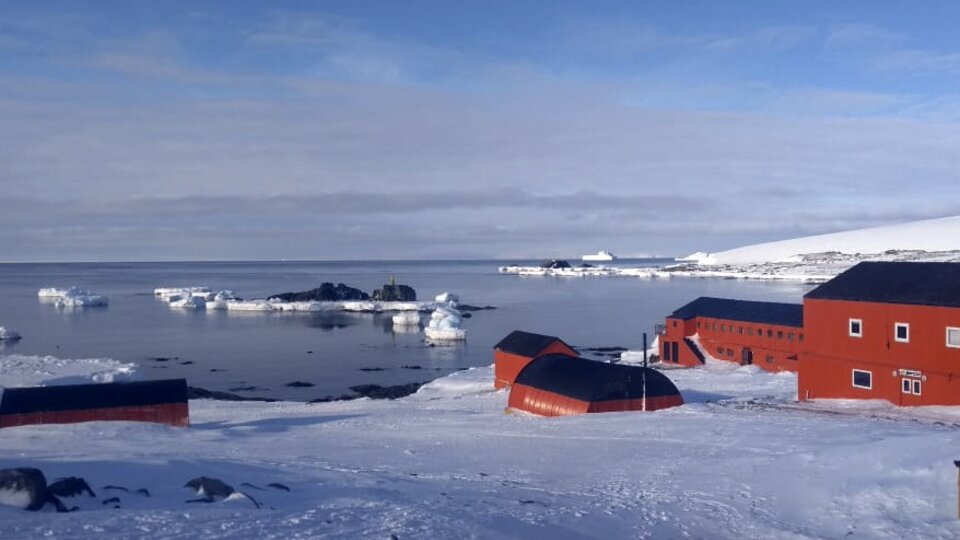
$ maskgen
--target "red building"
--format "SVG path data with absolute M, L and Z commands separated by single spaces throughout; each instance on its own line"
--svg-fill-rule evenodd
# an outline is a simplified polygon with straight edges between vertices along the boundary
M 10 388 L 3 390 L 0 402 L 0 428 L 37 424 L 57 424 L 96 421 L 130 421 L 153 422 L 177 426 L 187 426 L 189 422 L 186 379 L 169 380 L 16 388 Z
M 745 365 L 755 364 L 767 371 L 797 371 L 800 350 L 805 341 L 803 305 L 796 304 L 753 301 L 701 297 L 678 309 L 666 318 L 665 328 L 659 332 L 658 345 L 661 363 L 696 366 L 705 362 L 704 352 L 715 358 Z
M 939 263 L 862 262 L 804 296 L 803 318 L 806 337 L 800 361 L 798 398 L 802 400 L 820 398 L 884 399 L 899 405 L 960 405 L 960 263 Z
M 636 411 L 651 411 L 682 405 L 683 399 L 676 386 L 664 375 L 655 369 L 636 366 L 606 363 L 576 357 L 554 354 L 536 358 L 527 364 L 516 377 L 511 387 L 508 402 L 511 409 L 520 410 L 543 416 L 560 416 L 590 413 Z
M 557 354 L 571 356 L 577 356 L 578 352 L 557 337 L 518 331 L 513 331 L 494 346 L 495 372 L 494 388 L 503 388 L 512 385 L 519 372 L 535 358 L 551 354 Z

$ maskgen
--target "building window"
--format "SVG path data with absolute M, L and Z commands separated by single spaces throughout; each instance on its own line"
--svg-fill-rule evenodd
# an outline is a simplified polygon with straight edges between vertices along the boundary
M 895 323 L 895 341 L 905 343 L 909 342 L 909 323 Z
M 872 389 L 872 372 L 853 369 L 852 372 L 852 386 L 856 388 Z
M 663 360 L 668 362 L 671 361 L 670 350 L 670 342 L 665 341 L 663 347 Z
M 803 333 L 799 333 L 799 341 L 802 342 L 804 341 L 804 335 Z
M 849 335 L 852 337 L 862 337 L 862 319 L 849 319 Z
M 727 350 L 726 348 L 726 355 L 732 357 L 733 355 L 733 350 L 728 348 Z
M 752 327 L 748 327 L 747 332 L 749 336 L 753 336 L 754 335 L 754 331 Z
M 678 326 L 678 322 L 676 320 L 672 321 L 672 327 L 676 327 Z
M 725 324 L 721 324 L 720 326 L 720 330 L 721 332 L 725 332 L 726 330 L 726 326 Z
M 911 394 L 912 392 L 912 381 L 908 379 L 903 379 L 902 382 L 902 393 L 907 394 Z
M 921 381 L 919 380 L 913 380 L 912 383 L 912 387 L 913 392 L 911 392 L 915 395 L 921 395 Z
M 946 327 L 946 346 L 952 348 L 960 348 L 960 328 L 954 327 Z
M 713 323 L 712 324 L 712 330 L 715 331 L 717 330 L 717 323 L 715 322 Z
M 698 320 L 697 323 L 697 328 L 700 329 L 701 327 L 701 321 Z
M 765 360 L 767 363 L 771 363 L 771 365 L 774 361 L 774 356 L 770 355 L 766 355 Z
M 778 331 L 777 334 L 777 339 L 781 339 L 782 340 L 784 336 L 784 332 L 782 331 Z
M 787 337 L 788 341 L 793 341 L 795 337 L 795 333 L 791 332 L 787 334 Z
M 724 348 L 720 347 L 719 346 L 717 350 L 718 354 L 719 355 L 724 355 Z
M 767 328 L 766 334 L 767 338 L 771 338 L 773 337 L 773 333 L 772 329 Z

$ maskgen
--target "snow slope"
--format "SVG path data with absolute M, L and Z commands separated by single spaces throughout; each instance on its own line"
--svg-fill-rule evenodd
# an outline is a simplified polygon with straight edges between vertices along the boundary
M 878 254 L 890 250 L 920 250 L 929 252 L 960 251 L 960 216 L 951 217 L 833 233 L 753 245 L 711 254 L 694 254 L 685 259 L 694 259 L 701 264 L 744 264 L 774 262 L 791 262 L 797 255 L 830 252 L 839 252 L 849 254 Z
M 958 412 L 941 410 L 942 423 L 891 420 L 864 415 L 790 409 L 794 376 L 712 363 L 705 369 L 667 371 L 685 394 L 686 406 L 650 413 L 619 413 L 548 419 L 504 412 L 507 394 L 491 390 L 492 368 L 462 371 L 424 386 L 419 393 L 397 401 L 360 400 L 319 404 L 191 401 L 191 429 L 124 422 L 8 428 L 0 435 L 0 463 L 4 467 L 39 466 L 49 478 L 71 475 L 85 476 L 99 498 L 76 497 L 66 502 L 82 509 L 72 514 L 32 513 L 0 506 L 0 538 L 390 538 L 753 538 L 954 538 L 960 535 L 960 522 L 956 518 L 956 471 L 951 460 L 959 457 Z M 253 495 L 265 505 L 260 511 L 244 500 L 205 504 L 185 503 L 193 495 L 181 485 L 200 474 L 218 478 Z M 107 484 L 149 489 L 151 497 L 102 490 Z M 120 496 L 120 510 L 99 501 L 110 496 Z M 272 481 L 291 487 L 290 493 L 264 487 Z M 240 487 L 244 481 L 265 489 Z

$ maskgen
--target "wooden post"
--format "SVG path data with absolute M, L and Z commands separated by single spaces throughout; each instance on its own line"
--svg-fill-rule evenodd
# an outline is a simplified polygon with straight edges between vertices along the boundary
M 958 469 L 958 519 L 960 519 L 960 461 L 954 460 L 954 464 Z

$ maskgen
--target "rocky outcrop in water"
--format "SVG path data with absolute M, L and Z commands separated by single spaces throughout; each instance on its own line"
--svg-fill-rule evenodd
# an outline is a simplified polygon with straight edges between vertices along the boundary
M 404 302 L 411 301 L 416 301 L 417 297 L 416 292 L 412 287 L 405 285 L 400 285 L 391 283 L 385 285 L 380 289 L 375 290 L 372 295 L 372 300 L 377 301 L 400 301 Z
M 369 300 L 369 295 L 358 289 L 339 283 L 335 286 L 332 283 L 324 282 L 318 288 L 300 292 L 290 292 L 277 294 L 270 297 L 271 300 L 278 300 L 286 302 L 315 301 Z

